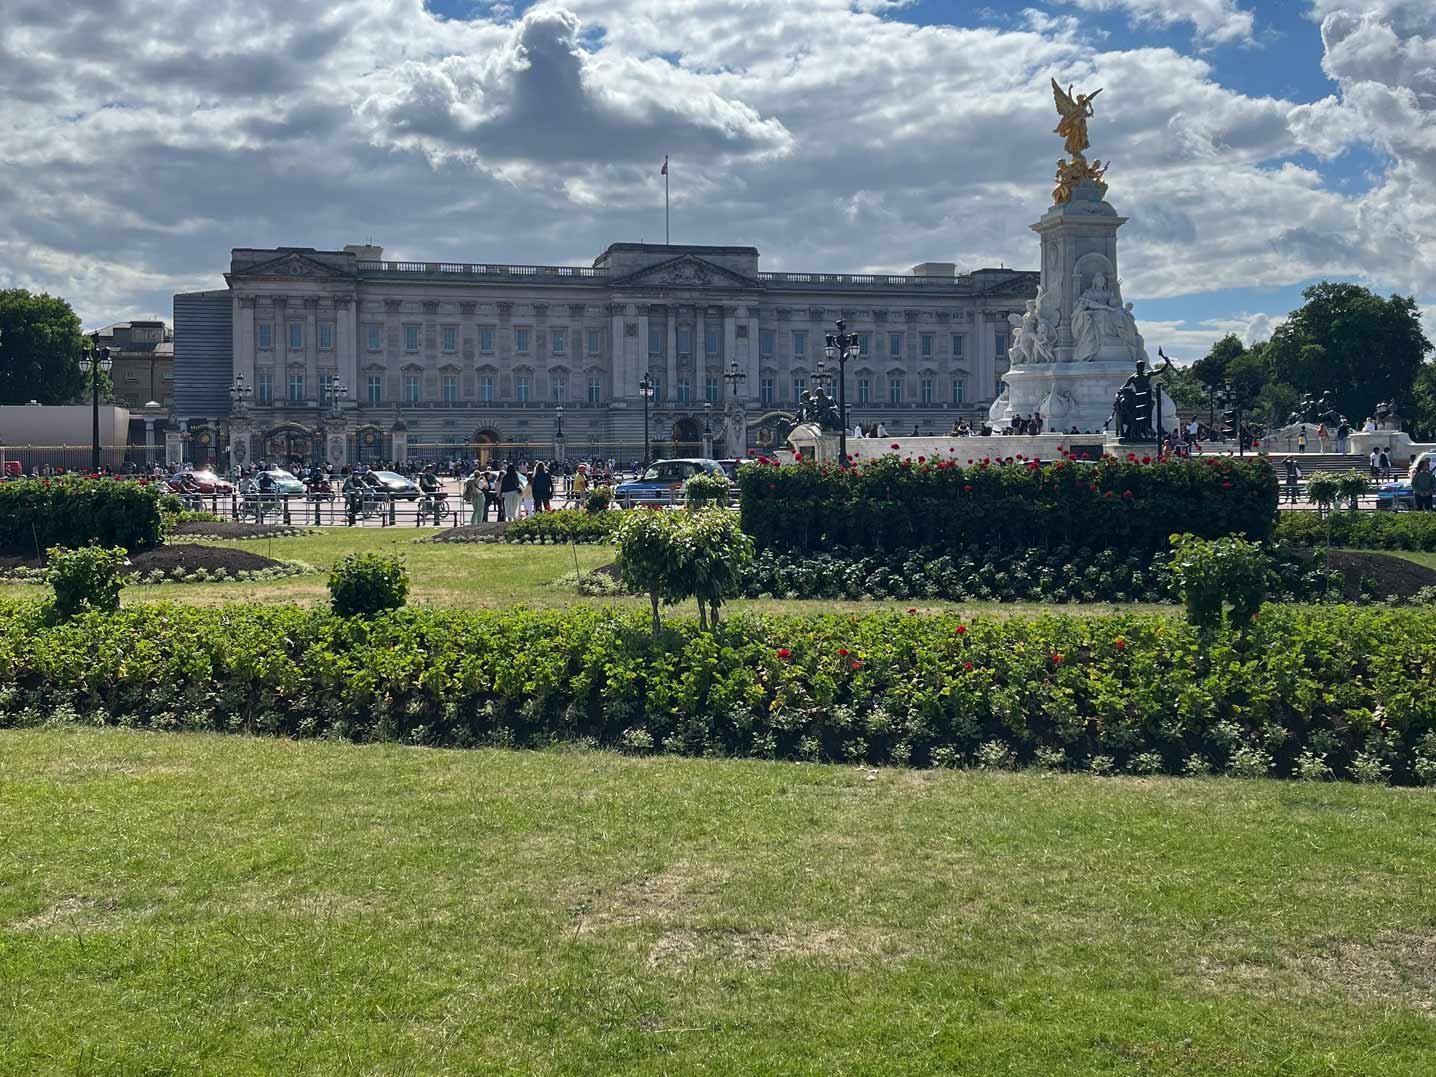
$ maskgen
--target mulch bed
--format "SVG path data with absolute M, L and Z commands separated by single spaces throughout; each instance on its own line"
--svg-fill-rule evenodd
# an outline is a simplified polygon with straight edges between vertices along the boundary
M 504 522 L 485 522 L 477 525 L 466 525 L 448 528 L 420 541 L 444 543 L 470 543 L 499 537 L 507 526 Z
M 1367 581 L 1371 592 L 1380 597 L 1409 598 L 1424 587 L 1436 586 L 1436 570 L 1398 556 L 1384 553 L 1333 549 L 1327 553 L 1327 568 L 1343 573 L 1343 596 L 1348 599 L 1360 598 L 1362 580 Z
M 242 571 L 254 571 L 279 567 L 282 562 L 243 550 L 181 543 L 164 546 L 129 556 L 133 571 L 142 575 L 157 570 L 168 573 L 179 567 L 187 572 L 202 568 L 212 571 L 223 568 L 232 576 Z M 19 567 L 42 567 L 41 559 L 33 557 L 11 557 L 0 557 L 0 570 Z
M 192 521 L 183 523 L 176 527 L 174 534 L 178 536 L 199 536 L 226 539 L 245 539 L 278 537 L 305 533 L 303 528 L 284 525 L 268 524 L 257 524 L 238 521 Z

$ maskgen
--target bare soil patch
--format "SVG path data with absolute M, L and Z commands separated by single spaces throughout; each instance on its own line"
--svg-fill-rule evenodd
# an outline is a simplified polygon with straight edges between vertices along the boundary
M 223 567 L 232 575 L 242 571 L 253 571 L 278 567 L 282 562 L 244 550 L 188 543 L 176 543 L 129 555 L 128 559 L 135 574 L 144 575 L 156 569 L 168 573 L 180 568 L 188 572 L 198 569 L 216 570 Z M 0 557 L 0 571 L 22 567 L 43 567 L 42 559 L 35 557 L 9 557 Z
M 1425 587 L 1436 586 L 1436 570 L 1395 555 L 1364 551 L 1330 550 L 1327 555 L 1327 566 L 1343 575 L 1343 595 L 1349 600 L 1359 598 L 1363 591 L 1363 580 L 1367 590 L 1379 597 L 1409 598 Z
M 498 539 L 507 527 L 507 522 L 486 521 L 476 525 L 463 525 L 449 528 L 419 541 L 438 543 L 471 543 Z
M 303 528 L 274 524 L 259 524 L 240 521 L 222 521 L 190 521 L 178 525 L 173 533 L 177 536 L 198 536 L 227 539 L 251 539 L 281 537 L 307 533 Z

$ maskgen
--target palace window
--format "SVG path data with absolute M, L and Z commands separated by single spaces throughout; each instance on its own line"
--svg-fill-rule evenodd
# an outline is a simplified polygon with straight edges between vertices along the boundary
M 707 355 L 714 356 L 720 354 L 721 350 L 719 329 L 714 328 L 707 328 L 705 334 L 705 347 Z
M 417 352 L 419 349 L 419 335 L 420 327 L 416 325 L 407 325 L 403 326 L 405 350 L 408 352 Z
M 690 389 L 689 381 L 685 378 L 680 378 L 677 383 L 677 403 L 686 403 L 689 401 Z
M 867 333 L 858 333 L 859 350 L 859 354 L 865 356 L 870 354 L 871 340 L 871 334 Z
M 956 404 L 962 404 L 965 400 L 965 379 L 957 378 L 952 380 L 952 402 Z
M 442 398 L 444 402 L 450 404 L 457 403 L 459 399 L 458 375 L 445 373 L 442 377 Z
M 920 399 L 922 404 L 930 404 L 934 403 L 934 383 L 932 378 L 923 378 L 920 382 Z
M 1002 358 L 1006 356 L 1009 348 L 1008 335 L 1005 331 L 998 331 L 995 335 L 995 351 L 998 358 Z
M 687 328 L 678 328 L 676 332 L 676 342 L 679 355 L 687 355 L 691 353 L 691 341 L 692 331 Z
M 650 380 L 653 390 L 652 400 L 655 404 L 663 401 L 663 387 L 661 379 L 650 375 Z
M 318 347 L 322 350 L 329 350 L 333 348 L 333 335 L 334 327 L 332 323 L 323 322 L 318 324 Z
M 717 403 L 719 400 L 719 380 L 717 376 L 710 376 L 706 378 L 705 387 L 705 400 L 710 403 Z
M 273 374 L 268 371 L 260 371 L 258 376 L 257 396 L 260 403 L 265 404 L 271 403 L 273 398 Z
M 935 338 L 934 334 L 922 334 L 920 338 L 920 343 L 921 355 L 928 358 L 934 354 Z
M 660 355 L 663 351 L 663 336 L 664 330 L 650 327 L 648 337 L 648 350 L 650 355 Z
M 524 403 L 528 402 L 529 398 L 529 377 L 525 375 L 518 375 L 515 379 L 515 394 L 517 402 Z
M 965 352 L 965 335 L 954 333 L 951 338 L 952 350 L 952 354 L 954 358 L 962 358 Z
M 515 352 L 522 354 L 527 354 L 529 350 L 530 331 L 526 328 L 515 328 L 514 332 Z
M 403 379 L 404 401 L 408 403 L 418 403 L 420 399 L 420 380 L 417 374 L 405 373 Z
M 370 406 L 376 406 L 382 404 L 383 390 L 383 375 L 372 374 L 367 376 L 367 401 Z
M 771 406 L 774 402 L 775 394 L 774 379 L 770 377 L 760 379 L 760 403 Z
M 857 395 L 858 403 L 863 404 L 867 404 L 871 403 L 871 383 L 869 378 L 859 378 L 857 381 Z
M 807 335 L 806 331 L 794 331 L 792 336 L 793 346 L 793 356 L 798 357 L 805 356 Z
M 901 404 L 903 401 L 903 380 L 899 377 L 892 377 L 889 381 L 889 402 L 892 404 Z
M 488 326 L 483 326 L 479 328 L 479 352 L 486 354 L 492 354 L 494 350 L 495 334 L 495 328 Z
M 455 326 L 444 326 L 442 329 L 442 350 L 447 353 L 452 353 L 457 351 L 458 336 L 458 328 Z
M 602 402 L 602 382 L 600 378 L 596 377 L 591 377 L 587 386 L 587 401 L 591 404 L 598 404 Z
M 600 331 L 591 329 L 586 332 L 587 354 L 596 356 L 600 354 L 601 348 L 601 336 Z
M 302 350 L 304 346 L 304 336 L 302 323 L 296 322 L 291 322 L 288 327 L 288 346 L 290 350 Z
M 481 375 L 478 382 L 479 394 L 479 398 L 482 403 L 489 404 L 493 403 L 494 399 L 494 379 L 492 375 Z
M 366 340 L 367 350 L 371 352 L 378 352 L 382 350 L 382 334 L 381 327 L 376 325 L 368 325 L 366 328 Z
M 293 402 L 302 402 L 305 397 L 305 375 L 301 372 L 290 373 L 288 380 L 288 401 Z
M 272 323 L 260 323 L 257 325 L 258 343 L 258 349 L 267 351 L 272 349 Z
M 774 352 L 775 338 L 774 330 L 760 330 L 759 335 L 760 355 L 769 356 Z
M 896 357 L 901 356 L 903 351 L 903 335 L 900 333 L 889 333 L 889 355 Z
M 554 376 L 550 378 L 551 394 L 551 398 L 556 402 L 562 402 L 567 400 L 567 385 L 565 377 Z
M 805 378 L 794 378 L 792 382 L 792 401 L 795 403 L 801 402 L 802 396 L 807 388 L 807 382 Z
M 553 355 L 563 355 L 566 351 L 566 331 L 561 329 L 556 329 L 551 331 L 551 350 Z

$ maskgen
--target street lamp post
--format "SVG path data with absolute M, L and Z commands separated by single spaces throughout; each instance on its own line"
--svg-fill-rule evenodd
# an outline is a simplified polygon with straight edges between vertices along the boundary
M 845 388 L 845 368 L 846 362 L 858 356 L 860 348 L 859 335 L 846 333 L 846 320 L 838 319 L 835 326 L 837 332 L 827 334 L 824 354 L 829 361 L 836 361 L 838 365 L 838 398 L 840 429 L 840 465 L 845 468 L 849 465 L 846 449 L 847 423 Z M 823 373 L 820 360 L 819 375 Z
M 739 386 L 746 380 L 746 372 L 740 368 L 736 359 L 730 362 L 726 371 L 721 375 L 727 387 L 727 401 L 725 407 L 725 426 L 730 435 L 737 441 L 736 431 L 739 424 L 733 422 L 733 417 L 739 408 L 737 398 Z M 744 458 L 746 451 L 746 444 L 736 444 L 727 447 L 731 455 L 738 458 Z M 746 433 L 741 440 L 746 443 Z
M 707 458 L 711 458 L 713 454 L 713 433 L 711 420 L 712 408 L 711 402 L 705 401 L 704 405 L 702 435 L 703 455 Z
M 252 388 L 245 383 L 244 375 L 240 372 L 229 390 L 232 402 L 232 410 L 227 432 L 228 440 L 229 469 L 232 474 L 238 474 L 234 458 L 233 425 L 235 419 L 243 420 L 246 416 L 247 401 L 252 393 Z
M 643 458 L 640 473 L 645 470 L 649 461 L 650 446 L 649 437 L 649 404 L 654 395 L 655 387 L 649 372 L 645 372 L 638 388 L 643 401 L 644 442 Z
M 98 332 L 92 334 L 90 346 L 82 349 L 80 364 L 82 372 L 90 377 L 92 394 L 92 473 L 98 473 L 101 465 L 101 448 L 99 404 L 100 373 L 108 373 L 113 365 L 108 346 L 100 346 Z
M 338 417 L 340 413 L 341 402 L 348 397 L 349 389 L 346 385 L 342 384 L 338 375 L 329 375 L 320 377 L 320 391 L 321 403 L 329 406 L 331 416 Z
M 556 460 L 559 465 L 563 465 L 565 461 L 565 438 L 563 430 L 563 423 L 564 409 L 562 405 L 558 405 L 555 409 L 556 428 L 555 433 Z

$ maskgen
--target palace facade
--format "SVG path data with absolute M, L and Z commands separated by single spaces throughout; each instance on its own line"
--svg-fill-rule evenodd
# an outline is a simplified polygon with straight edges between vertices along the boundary
M 645 412 L 654 453 L 738 455 L 781 438 L 804 391 L 817 386 L 825 336 L 840 317 L 861 340 L 861 355 L 845 371 L 850 425 L 883 422 L 892 435 L 947 431 L 958 417 L 983 421 L 1007 368 L 1008 318 L 1036 294 L 1038 273 L 1000 269 L 957 274 L 952 263 L 924 263 L 905 275 L 761 272 L 756 248 L 614 243 L 588 267 L 387 261 L 379 247 L 234 249 L 224 290 L 175 296 L 176 417 L 187 427 L 186 458 L 220 462 L 233 444 L 234 462 L 419 458 L 430 460 L 492 455 L 639 458 L 644 448 L 645 406 L 639 386 L 646 374 L 654 389 Z M 241 377 L 251 393 L 235 408 L 229 390 Z

